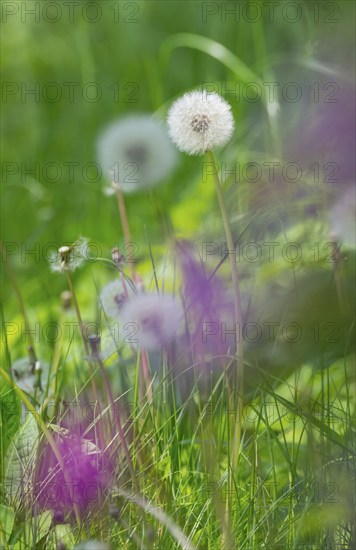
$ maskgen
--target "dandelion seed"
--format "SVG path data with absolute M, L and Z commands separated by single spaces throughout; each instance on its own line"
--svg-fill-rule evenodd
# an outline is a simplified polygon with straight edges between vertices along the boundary
M 123 192 L 128 193 L 152 187 L 160 183 L 169 176 L 176 163 L 177 155 L 168 137 L 165 127 L 158 121 L 147 115 L 132 115 L 115 122 L 107 127 L 99 137 L 97 145 L 97 152 L 100 165 L 105 175 L 114 183 L 105 190 L 106 194 L 115 194 L 115 185 L 120 187 Z
M 178 328 L 181 316 L 181 309 L 179 305 L 171 295 L 147 294 L 141 294 L 133 297 L 125 303 L 121 311 L 120 315 L 124 332 L 126 324 L 127 334 L 126 342 L 138 345 L 138 347 L 148 350 L 152 350 L 157 349 L 169 343 L 175 335 Z
M 54 272 L 58 272 L 73 271 L 82 265 L 89 257 L 89 240 L 81 236 L 73 245 L 69 246 L 66 245 L 59 248 L 57 252 L 52 252 L 49 257 L 50 268 Z
M 200 155 L 217 146 L 222 146 L 228 142 L 231 137 L 234 127 L 234 122 L 230 106 L 222 97 L 215 93 L 207 93 L 203 91 L 194 91 L 184 95 L 173 104 L 168 114 L 168 120 L 169 133 L 173 141 L 180 150 L 192 155 Z
M 118 319 L 120 315 L 122 308 L 128 299 L 135 295 L 135 293 L 131 286 L 126 282 L 125 287 L 121 280 L 118 279 L 107 284 L 102 290 L 100 296 L 100 301 L 103 309 L 106 315 L 111 318 Z

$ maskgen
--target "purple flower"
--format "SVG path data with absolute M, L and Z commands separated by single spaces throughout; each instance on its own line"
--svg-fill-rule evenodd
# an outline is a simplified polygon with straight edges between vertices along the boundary
M 322 100 L 312 103 L 310 109 L 305 111 L 301 114 L 299 124 L 293 133 L 293 137 L 288 137 L 287 156 L 290 160 L 299 162 L 303 168 L 310 170 L 317 183 L 324 183 L 336 186 L 344 186 L 355 180 L 355 169 L 354 154 L 356 142 L 354 129 L 355 125 L 355 88 L 340 79 L 336 82 L 319 82 L 320 93 Z
M 45 448 L 36 482 L 37 501 L 41 508 L 51 508 L 55 513 L 64 515 L 72 510 L 75 503 L 82 514 L 90 507 L 100 505 L 103 492 L 108 488 L 111 479 L 112 467 L 105 462 L 103 454 L 95 444 L 61 428 L 62 435 L 55 434 L 55 440 L 64 462 L 64 472 L 60 467 L 50 447 Z
M 183 291 L 189 326 L 190 338 L 194 348 L 194 354 L 200 357 L 206 356 L 223 355 L 234 350 L 236 338 L 233 311 L 233 302 L 227 291 L 223 280 L 216 275 L 210 275 L 206 272 L 202 263 L 195 258 L 191 245 L 186 242 L 176 242 L 183 278 Z

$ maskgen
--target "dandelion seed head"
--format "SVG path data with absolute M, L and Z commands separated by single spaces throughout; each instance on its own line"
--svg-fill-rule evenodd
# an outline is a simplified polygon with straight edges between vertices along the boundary
M 192 130 L 200 134 L 203 134 L 207 132 L 209 128 L 210 120 L 208 116 L 204 114 L 194 116 L 191 122 Z
M 136 333 L 132 337 L 132 343 L 136 344 L 140 348 L 151 350 L 159 349 L 169 343 L 175 335 L 179 325 L 181 317 L 181 308 L 172 295 L 146 294 L 141 294 L 133 297 L 125 303 L 121 311 L 121 318 L 123 326 L 127 323 L 133 323 L 136 329 Z
M 64 256 L 65 255 L 69 253 L 71 249 L 70 248 L 69 246 L 63 246 L 59 248 L 58 252 L 62 255 Z
M 169 139 L 167 132 L 163 124 L 148 115 L 130 115 L 113 123 L 103 130 L 97 141 L 97 152 L 99 163 L 104 173 L 112 182 L 104 191 L 107 195 L 115 193 L 115 185 L 120 187 L 123 192 L 128 193 L 150 188 L 164 181 L 170 174 L 176 165 L 177 154 Z
M 135 293 L 131 286 L 127 283 L 123 284 L 121 280 L 118 279 L 107 284 L 102 290 L 100 296 L 100 300 L 102 307 L 104 311 L 107 316 L 115 319 L 119 319 L 120 317 L 121 310 L 127 300 L 136 294 Z
M 51 271 L 56 272 L 63 272 L 68 271 L 72 272 L 83 264 L 89 257 L 89 239 L 82 237 L 80 237 L 72 246 L 64 245 L 59 248 L 57 252 L 51 251 L 48 258 Z
M 230 106 L 221 96 L 215 93 L 207 93 L 203 91 L 194 91 L 186 94 L 177 100 L 172 106 L 168 114 L 167 120 L 168 124 L 170 137 L 180 150 L 191 155 L 199 155 L 204 153 L 208 150 L 221 146 L 227 143 L 231 137 L 234 127 L 234 122 Z

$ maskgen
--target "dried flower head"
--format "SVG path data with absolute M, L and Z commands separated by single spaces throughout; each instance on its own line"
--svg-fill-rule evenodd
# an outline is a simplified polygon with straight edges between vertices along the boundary
M 106 190 L 109 194 L 115 192 L 115 186 L 119 185 L 122 191 L 128 193 L 152 187 L 160 183 L 169 176 L 176 163 L 177 155 L 170 141 L 165 128 L 163 124 L 147 115 L 132 115 L 117 121 L 106 128 L 99 137 L 97 145 L 97 152 L 100 165 L 104 173 L 111 181 L 113 185 Z
M 169 133 L 173 141 L 180 150 L 192 155 L 200 155 L 217 146 L 222 146 L 227 143 L 231 136 L 234 128 L 234 122 L 230 106 L 222 97 L 215 93 L 209 93 L 202 91 L 194 91 L 184 95 L 173 104 L 168 114 L 168 119 Z
M 118 247 L 114 247 L 112 250 L 112 259 L 116 266 L 119 271 L 121 272 L 125 263 L 125 257 Z
M 127 335 L 130 335 L 130 343 L 137 345 L 141 348 L 148 350 L 158 349 L 171 341 L 175 335 L 178 328 L 181 317 L 181 308 L 172 295 L 146 294 L 139 294 L 134 296 L 125 303 L 120 313 L 123 329 L 127 328 Z M 124 341 L 129 342 L 128 337 Z
M 107 284 L 102 290 L 100 296 L 100 301 L 105 314 L 109 317 L 116 319 L 120 317 L 121 310 L 126 301 L 130 298 L 135 295 L 134 290 L 128 282 L 123 283 L 120 279 L 118 279 Z
M 57 253 L 53 252 L 49 257 L 50 269 L 55 272 L 73 271 L 82 265 L 89 257 L 89 239 L 82 237 L 80 237 L 75 243 L 70 246 L 66 245 L 59 248 Z

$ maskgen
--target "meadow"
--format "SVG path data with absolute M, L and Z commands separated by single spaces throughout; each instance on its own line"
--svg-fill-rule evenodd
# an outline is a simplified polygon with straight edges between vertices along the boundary
M 136 0 L 72 1 L 3 1 L 1 5 L 2 40 L 1 135 L 1 190 L 0 549 L 33 549 L 280 550 L 350 550 L 356 548 L 355 515 L 355 120 L 355 2 L 241 0 L 224 2 Z

